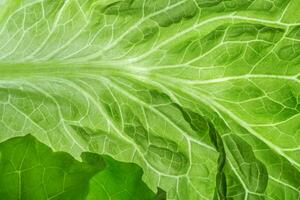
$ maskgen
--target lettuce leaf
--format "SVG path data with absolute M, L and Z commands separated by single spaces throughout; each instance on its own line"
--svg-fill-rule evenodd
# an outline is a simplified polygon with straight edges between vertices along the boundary
M 69 154 L 80 161 L 82 152 L 110 155 L 114 160 L 138 164 L 144 171 L 142 179 L 152 191 L 156 192 L 158 187 L 165 191 L 168 199 L 277 199 L 300 199 L 300 114 L 300 78 L 300 27 L 299 2 L 295 0 L 148 0 L 55 0 L 1 0 L 0 5 L 0 142 L 17 137 L 31 134 L 54 151 L 61 151 Z
M 163 197 L 164 193 L 162 190 L 156 195 L 141 181 L 142 171 L 139 167 L 134 164 L 122 163 L 114 160 L 108 156 L 102 156 L 87 152 L 82 153 L 81 157 L 84 162 L 79 162 L 66 153 L 62 152 L 54 152 L 47 146 L 39 142 L 32 135 L 27 135 L 23 137 L 16 137 L 8 140 L 0 144 L 0 194 L 3 199 L 85 199 L 125 199 L 138 199 L 153 200 L 157 195 Z

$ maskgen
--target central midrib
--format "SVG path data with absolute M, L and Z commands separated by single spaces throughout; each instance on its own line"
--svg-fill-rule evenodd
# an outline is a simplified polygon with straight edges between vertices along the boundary
M 70 63 L 66 62 L 62 63 L 57 62 L 23 63 L 0 63 L 0 80 L 16 79 L 21 78 L 27 78 L 37 76 L 66 76 L 70 75 L 70 76 L 78 74 L 108 75 L 135 74 L 143 73 L 142 72 L 141 68 L 132 67 L 124 65 L 115 64 L 97 63 Z

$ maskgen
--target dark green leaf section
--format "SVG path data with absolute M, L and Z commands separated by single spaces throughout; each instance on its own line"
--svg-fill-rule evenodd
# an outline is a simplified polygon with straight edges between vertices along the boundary
M 128 163 L 123 163 L 117 162 L 110 157 L 105 156 L 104 159 L 107 164 L 107 168 L 99 173 L 91 179 L 90 184 L 90 191 L 87 199 L 90 200 L 108 199 L 113 200 L 151 200 L 155 199 L 159 200 L 166 199 L 166 195 L 161 189 L 155 198 L 153 192 L 148 189 L 141 179 L 143 173 L 140 167 L 134 164 Z
M 143 172 L 137 165 L 118 162 L 110 157 L 91 153 L 81 153 L 82 163 L 76 160 L 68 154 L 63 152 L 54 152 L 47 146 L 39 142 L 31 134 L 23 137 L 17 137 L 6 141 L 0 144 L 0 195 L 1 199 L 10 200 L 20 199 L 25 200 L 61 199 L 68 200 L 91 199 L 99 199 L 103 200 L 108 199 L 150 199 L 165 199 L 166 194 L 159 189 L 156 196 L 141 180 Z
M 57 152 L 54 153 L 50 148 L 37 141 L 33 136 L 27 135 L 28 136 L 11 139 L 5 142 L 1 143 L 0 148 L 1 157 L 0 172 L 0 195 L 2 199 L 12 200 L 17 199 L 27 200 L 50 199 L 84 199 L 88 192 L 88 183 L 90 178 L 105 167 L 105 164 L 101 157 L 90 154 L 83 155 L 83 162 L 79 162 L 75 160 L 69 155 L 67 153 Z

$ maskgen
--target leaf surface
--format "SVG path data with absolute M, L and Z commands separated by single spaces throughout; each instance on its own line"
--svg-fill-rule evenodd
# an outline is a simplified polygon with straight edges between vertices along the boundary
M 299 115 L 300 79 L 300 42 L 299 2 L 295 0 L 216 0 L 212 1 L 196 0 L 161 0 L 157 1 L 143 0 L 104 1 L 62 0 L 20 0 L 2 2 L 0 9 L 0 140 L 31 134 L 56 151 L 64 151 L 79 159 L 82 152 L 90 152 L 110 155 L 116 160 L 135 163 L 144 169 L 143 181 L 155 192 L 158 186 L 167 192 L 167 199 L 300 199 Z

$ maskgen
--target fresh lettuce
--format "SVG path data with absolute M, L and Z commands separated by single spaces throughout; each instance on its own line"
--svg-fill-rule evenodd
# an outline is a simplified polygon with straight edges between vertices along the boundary
M 20 159 L 26 158 L 26 165 L 33 166 L 41 158 L 22 154 L 27 149 L 37 153 L 37 148 L 32 147 L 14 152 L 14 144 L 22 140 L 23 146 L 46 145 L 47 152 L 42 157 L 53 161 L 58 166 L 81 168 L 69 184 L 74 192 L 61 190 L 61 176 L 53 180 L 53 189 L 61 192 L 59 199 L 94 199 L 143 199 L 154 198 L 184 200 L 238 199 L 253 200 L 300 200 L 300 2 L 296 0 L 0 0 L 0 136 L 1 148 L 0 164 L 11 162 L 16 168 L 10 170 L 0 165 L 0 178 L 11 172 L 15 174 L 0 180 L 0 195 L 5 190 L 6 199 L 47 199 L 51 196 L 32 196 L 44 191 L 40 174 L 28 173 L 20 168 Z M 86 163 L 84 155 L 100 156 L 101 163 Z M 127 190 L 129 194 L 116 197 L 118 184 L 120 192 Z M 100 192 L 110 189 L 106 197 Z M 101 172 L 105 169 L 112 170 L 111 174 Z M 43 174 L 52 178 L 51 172 Z

